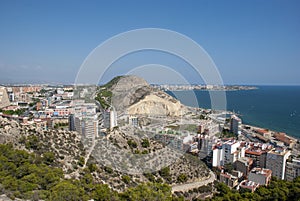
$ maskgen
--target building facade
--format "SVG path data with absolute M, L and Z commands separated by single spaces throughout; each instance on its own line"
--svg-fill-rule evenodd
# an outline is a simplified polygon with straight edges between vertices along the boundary
M 224 158 L 224 164 L 234 163 L 239 157 L 243 157 L 243 156 L 238 154 L 240 150 L 238 149 L 240 146 L 240 142 L 238 141 L 233 140 L 229 140 L 229 141 L 224 142 L 222 146 Z
M 266 164 L 266 168 L 272 170 L 272 174 L 280 179 L 284 180 L 285 178 L 286 161 L 290 155 L 291 154 L 290 151 L 282 148 L 278 148 L 271 150 L 268 153 L 267 151 Z
M 295 159 L 290 160 L 292 161 L 287 161 L 286 164 L 285 179 L 289 181 L 291 181 L 295 178 L 299 176 L 300 176 L 300 160 L 299 158 L 295 158 Z
M 230 121 L 230 132 L 234 133 L 236 135 L 240 134 L 241 130 L 241 128 L 242 120 L 238 117 L 236 115 L 232 115 Z
M 249 174 L 248 176 L 248 180 L 251 181 L 252 181 L 261 185 L 266 185 L 266 187 L 269 183 L 271 179 L 272 173 L 273 172 L 269 169 L 259 168 L 253 168 Z
M 238 184 L 238 177 L 232 175 L 228 173 L 221 173 L 220 176 L 220 182 L 223 183 L 224 183 L 231 188 L 233 188 L 237 186 Z
M 242 172 L 244 176 L 247 176 L 250 171 L 252 168 L 253 163 L 253 159 L 246 157 L 241 157 L 243 158 L 239 158 L 236 162 L 235 160 L 234 166 L 236 170 Z
M 93 116 L 76 116 L 75 119 L 75 131 L 77 131 L 82 137 L 89 138 L 97 138 L 99 135 L 99 131 L 98 124 L 97 115 Z

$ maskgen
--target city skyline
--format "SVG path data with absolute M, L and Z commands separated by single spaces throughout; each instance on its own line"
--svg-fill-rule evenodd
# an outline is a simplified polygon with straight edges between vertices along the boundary
M 299 77 L 300 71 L 299 65 L 300 41 L 299 37 L 300 29 L 300 15 L 298 11 L 300 5 L 299 1 L 242 1 L 194 1 L 182 2 L 176 1 L 162 2 L 156 1 L 146 2 L 130 1 L 126 2 L 116 1 L 111 2 L 93 1 L 86 3 L 82 1 L 74 1 L 70 3 L 66 1 L 0 1 L 0 24 L 1 28 L 0 39 L 0 79 L 2 83 L 73 83 L 80 66 L 91 51 L 104 41 L 120 33 L 132 30 L 151 27 L 171 30 L 185 35 L 195 41 L 205 49 L 217 66 L 225 84 L 268 85 L 300 85 Z M 130 67 L 136 64 L 143 65 L 153 64 L 152 60 L 157 61 L 162 60 L 176 70 L 182 65 L 178 59 L 161 54 L 148 52 L 134 55 L 114 65 Z M 146 80 L 151 83 L 157 79 L 158 84 L 163 77 L 157 77 L 151 68 L 146 70 L 147 74 Z M 191 84 L 200 82 L 190 73 L 185 76 Z M 115 71 L 106 78 L 109 80 L 121 72 Z M 170 77 L 169 82 L 178 80 L 175 74 Z M 137 69 L 131 72 L 139 73 Z

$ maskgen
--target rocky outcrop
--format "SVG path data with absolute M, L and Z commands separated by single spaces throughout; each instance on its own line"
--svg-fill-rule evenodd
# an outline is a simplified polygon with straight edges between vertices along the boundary
M 180 102 L 164 92 L 157 90 L 153 88 L 143 79 L 136 76 L 124 76 L 119 79 L 119 81 L 110 89 L 113 94 L 112 100 L 112 104 L 115 108 L 119 114 L 124 112 L 131 115 L 164 116 L 180 116 L 186 112 L 186 108 Z
M 67 174 L 71 173 L 77 170 L 80 166 L 79 164 L 80 158 L 85 156 L 86 152 L 81 141 L 81 137 L 75 132 L 68 131 L 62 130 L 47 130 L 47 131 L 39 129 L 31 125 L 21 125 L 15 121 L 0 117 L 0 143 L 5 144 L 10 143 L 16 148 L 26 150 L 30 152 L 34 152 L 40 155 L 42 155 L 47 152 L 52 152 L 55 157 L 55 165 L 61 168 Z
M 0 109 L 6 107 L 10 105 L 10 103 L 7 92 L 5 87 L 0 86 Z
M 149 84 L 142 78 L 136 76 L 130 75 L 126 76 L 124 76 L 120 77 L 116 84 L 113 86 L 112 87 L 113 91 L 116 92 L 125 92 L 129 91 L 133 89 L 136 89 L 141 88 L 145 86 L 149 87 Z
M 178 116 L 182 115 L 182 112 L 185 112 L 185 108 L 183 107 L 179 101 L 173 102 L 167 99 L 162 98 L 158 96 L 154 93 L 148 95 L 138 102 L 132 105 L 128 108 L 128 113 L 132 115 L 142 115 L 163 116 Z

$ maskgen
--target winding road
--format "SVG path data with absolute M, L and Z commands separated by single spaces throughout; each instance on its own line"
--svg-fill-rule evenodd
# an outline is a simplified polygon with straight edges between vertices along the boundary
M 216 180 L 215 174 L 211 171 L 210 170 L 210 175 L 209 179 L 202 181 L 195 182 L 191 183 L 188 183 L 177 185 L 172 186 L 172 193 L 177 192 L 175 191 L 180 191 L 184 192 L 189 190 L 203 186 L 208 184 L 214 182 L 215 178 Z

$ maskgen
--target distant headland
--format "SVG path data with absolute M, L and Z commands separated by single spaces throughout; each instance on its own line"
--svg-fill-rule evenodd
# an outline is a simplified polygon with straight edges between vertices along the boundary
M 158 89 L 166 91 L 172 91 L 191 90 L 200 90 L 219 91 L 228 91 L 247 90 L 255 90 L 259 88 L 255 86 L 251 86 L 233 85 L 207 85 L 189 84 L 161 84 L 163 85 L 156 84 L 152 84 L 151 86 Z

